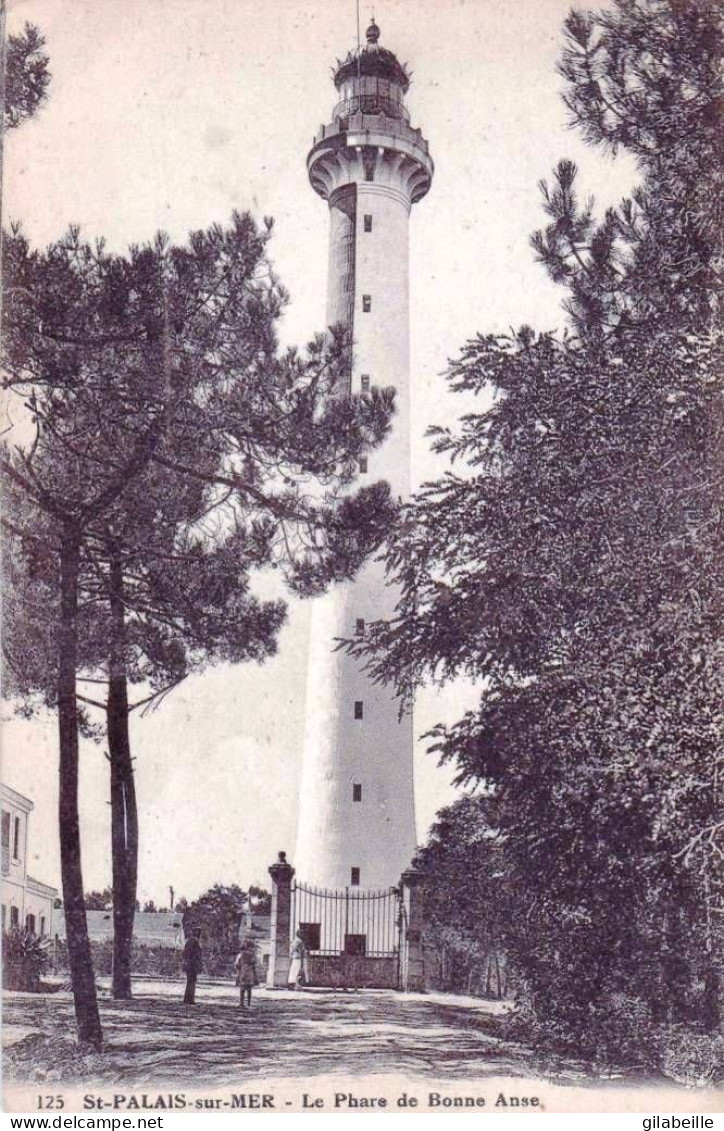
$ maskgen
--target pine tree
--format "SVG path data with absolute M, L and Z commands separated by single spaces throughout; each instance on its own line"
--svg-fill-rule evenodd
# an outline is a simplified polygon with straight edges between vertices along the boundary
M 34 115 L 47 98 L 50 80 L 49 59 L 44 51 L 45 39 L 36 26 L 26 22 L 22 34 L 8 36 L 4 51 L 3 100 L 5 130 L 16 128 Z M 5 0 L 2 0 L 2 21 L 4 34 Z
M 384 436 L 392 403 L 390 392 L 353 400 L 337 396 L 337 376 L 349 363 L 348 345 L 339 337 L 315 340 L 307 354 L 278 352 L 274 326 L 286 298 L 265 257 L 271 224 L 259 229 L 248 216 L 235 215 L 229 227 L 193 233 L 185 247 L 172 247 L 163 237 L 120 258 L 83 243 L 77 230 L 45 253 L 33 252 L 18 232 L 6 241 L 9 294 L 5 348 L 6 386 L 19 397 L 35 434 L 31 442 L 5 451 L 3 466 L 12 491 L 23 500 L 11 527 L 32 574 L 20 591 L 32 590 L 39 555 L 46 561 L 44 582 L 61 613 L 44 618 L 58 651 L 52 679 L 60 726 L 61 852 L 70 959 L 81 1039 L 99 1043 L 100 1033 L 83 903 L 77 806 L 78 704 L 77 673 L 105 667 L 114 846 L 114 912 L 119 946 L 119 993 L 129 993 L 127 966 L 135 896 L 136 822 L 128 727 L 128 682 L 151 681 L 154 696 L 207 658 L 262 659 L 272 648 L 284 611 L 278 602 L 257 603 L 247 590 L 249 569 L 280 564 L 298 589 L 309 591 L 331 576 L 354 570 L 380 537 L 392 511 L 387 490 L 380 485 L 336 498 L 352 482 L 357 456 Z M 15 650 L 15 686 L 32 685 L 23 650 Z M 218 533 L 208 536 L 209 514 L 214 514 Z

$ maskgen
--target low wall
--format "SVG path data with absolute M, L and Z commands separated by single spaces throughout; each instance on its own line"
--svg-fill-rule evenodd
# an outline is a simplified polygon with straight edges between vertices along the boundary
M 397 956 L 379 957 L 342 955 L 311 955 L 307 959 L 310 985 L 340 988 L 350 985 L 362 988 L 398 988 L 399 977 Z

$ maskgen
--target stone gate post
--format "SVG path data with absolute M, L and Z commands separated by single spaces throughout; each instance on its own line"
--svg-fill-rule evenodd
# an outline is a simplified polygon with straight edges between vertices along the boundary
M 279 852 L 277 862 L 268 868 L 272 881 L 272 899 L 270 929 L 271 942 L 269 966 L 267 973 L 266 985 L 270 988 L 287 987 L 290 961 L 291 899 L 291 885 L 295 870 L 287 861 L 285 852 Z
M 404 972 L 402 990 L 407 991 L 425 991 L 424 964 L 422 938 L 424 922 L 423 915 L 424 885 L 422 872 L 414 869 L 409 869 L 402 873 L 403 898 L 406 915 L 406 959 L 403 966 Z

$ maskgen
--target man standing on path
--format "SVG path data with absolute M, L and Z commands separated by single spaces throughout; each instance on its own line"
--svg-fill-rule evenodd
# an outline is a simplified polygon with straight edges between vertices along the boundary
M 200 928 L 193 928 L 190 935 L 185 944 L 183 952 L 183 968 L 186 974 L 186 987 L 184 999 L 185 1004 L 194 1004 L 197 978 L 203 967 L 203 958 L 201 946 L 199 941 L 201 933 Z

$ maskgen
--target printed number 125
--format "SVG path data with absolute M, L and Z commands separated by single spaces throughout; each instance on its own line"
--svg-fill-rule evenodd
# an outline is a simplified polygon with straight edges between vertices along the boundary
M 46 1109 L 44 1110 L 54 1109 L 59 1110 L 64 1108 L 64 1100 L 61 1095 L 47 1096 L 37 1095 L 37 1109 L 39 1110 Z

